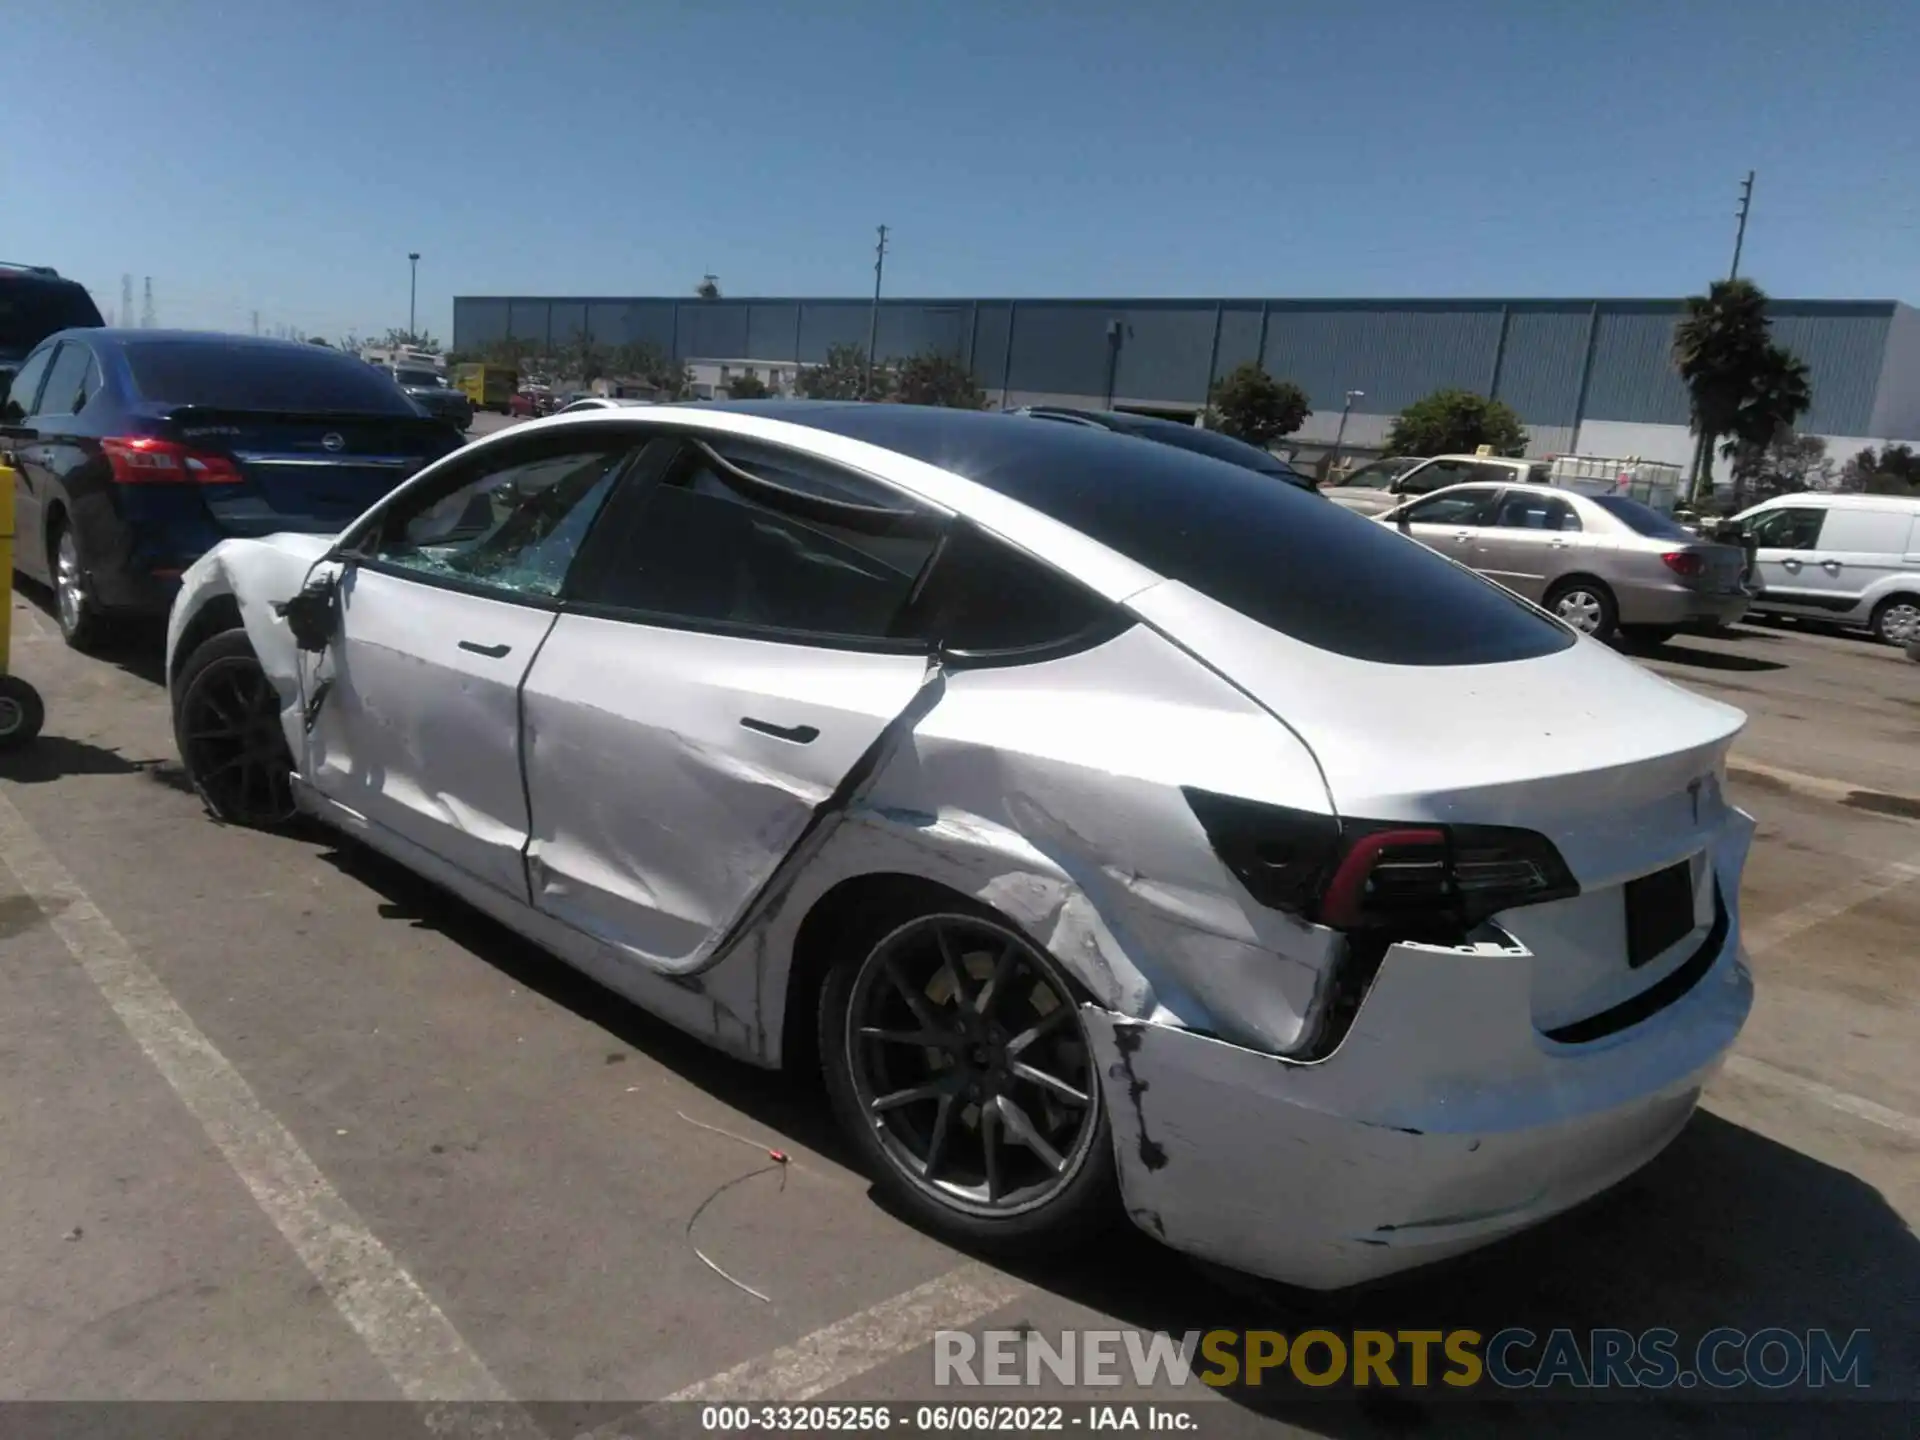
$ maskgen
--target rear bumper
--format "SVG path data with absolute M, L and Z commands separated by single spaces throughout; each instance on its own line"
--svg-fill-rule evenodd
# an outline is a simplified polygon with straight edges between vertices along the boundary
M 1683 1128 L 1750 1012 L 1753 985 L 1741 952 L 1736 900 L 1730 926 L 1710 968 L 1686 993 L 1644 1020 L 1589 1044 L 1559 1044 L 1539 1033 L 1529 1004 L 1532 954 L 1516 944 L 1449 948 L 1402 944 L 1391 948 L 1345 1042 L 1325 1061 L 1301 1066 L 1173 1027 L 1133 1020 L 1090 1006 L 1083 1009 L 1110 1113 L 1125 1203 L 1135 1222 L 1176 1248 L 1255 1274 L 1312 1289 L 1337 1289 L 1470 1251 L 1564 1211 L 1627 1177 L 1658 1154 Z M 1716 862 L 1724 892 L 1736 897 L 1743 847 Z
M 1751 598 L 1744 590 L 1728 594 L 1712 594 L 1675 586 L 1623 588 L 1619 595 L 1620 622 L 1625 625 L 1641 625 L 1683 628 L 1696 625 L 1715 626 L 1737 623 L 1748 610 Z

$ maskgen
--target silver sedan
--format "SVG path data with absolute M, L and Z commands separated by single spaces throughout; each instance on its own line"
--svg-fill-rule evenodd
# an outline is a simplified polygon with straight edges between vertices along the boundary
M 1745 614 L 1749 601 L 1746 552 L 1737 547 L 1706 542 L 1657 510 L 1625 496 L 1590 496 L 1542 484 L 1462 484 L 1435 492 L 1376 517 L 1545 608 L 1573 628 L 1604 640 L 1618 631 L 1639 642 L 1658 645 L 1682 629 L 1712 628 L 1733 623 Z

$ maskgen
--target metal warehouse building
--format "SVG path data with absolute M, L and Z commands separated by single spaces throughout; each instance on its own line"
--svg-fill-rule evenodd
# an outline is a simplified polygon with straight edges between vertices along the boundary
M 875 349 L 883 358 L 934 349 L 960 354 L 997 406 L 1065 403 L 1193 414 L 1215 378 L 1250 358 L 1306 389 L 1316 411 L 1296 439 L 1314 446 L 1332 441 L 1346 392 L 1363 391 L 1346 425 L 1349 446 L 1378 448 L 1393 414 L 1436 388 L 1459 387 L 1493 395 L 1514 406 L 1529 428 L 1531 453 L 1630 455 L 1685 463 L 1692 454 L 1686 394 L 1669 361 L 1681 300 L 1010 300 L 883 300 Z M 456 297 L 453 347 L 468 352 L 511 335 L 558 347 L 582 331 L 605 346 L 647 341 L 686 363 L 816 363 L 833 344 L 866 345 L 872 306 L 864 299 L 775 299 Z M 1920 438 L 1920 310 L 1891 301 L 1774 301 L 1774 334 L 1810 366 L 1815 404 L 1800 428 L 1829 437 L 1836 460 L 1865 445 Z

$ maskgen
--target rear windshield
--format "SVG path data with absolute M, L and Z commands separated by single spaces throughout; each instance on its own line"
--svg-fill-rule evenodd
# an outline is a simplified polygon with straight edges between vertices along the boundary
M 22 356 L 50 334 L 69 328 L 102 326 L 102 317 L 84 288 L 76 284 L 0 278 L 0 355 Z
M 175 339 L 126 341 L 125 352 L 136 388 L 145 400 L 168 405 L 197 405 L 225 409 L 374 414 L 415 416 L 413 405 L 384 372 L 338 352 L 313 346 Z
M 802 412 L 807 423 L 872 442 L 970 477 L 1067 524 L 1167 578 L 1178 580 L 1263 624 L 1324 650 L 1372 661 L 1417 666 L 1489 664 L 1539 657 L 1571 646 L 1573 635 L 1515 597 L 1383 525 L 1260 474 L 1169 446 L 1146 445 L 1101 430 L 1065 425 L 1034 425 L 1005 416 L 900 406 L 849 406 Z
M 1597 505 L 1641 535 L 1652 538 L 1692 541 L 1698 538 L 1670 517 L 1630 497 L 1610 495 L 1588 497 Z

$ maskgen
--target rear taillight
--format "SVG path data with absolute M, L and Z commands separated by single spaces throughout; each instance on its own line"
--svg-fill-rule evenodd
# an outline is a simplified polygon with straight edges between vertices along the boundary
M 1576 895 L 1579 886 L 1551 841 L 1535 832 L 1509 827 L 1458 825 L 1425 826 L 1345 820 L 1189 789 L 1183 792 L 1218 855 L 1259 903 L 1348 932 L 1387 931 L 1397 938 L 1458 937 L 1501 911 Z
M 123 484 L 225 484 L 241 482 L 242 477 L 232 461 L 224 457 L 195 451 L 175 442 L 151 437 L 104 438 L 100 443 L 111 467 L 113 481 Z
M 1706 566 L 1704 557 L 1698 551 L 1680 550 L 1662 554 L 1661 559 L 1670 571 L 1685 579 L 1697 579 L 1705 573 Z

